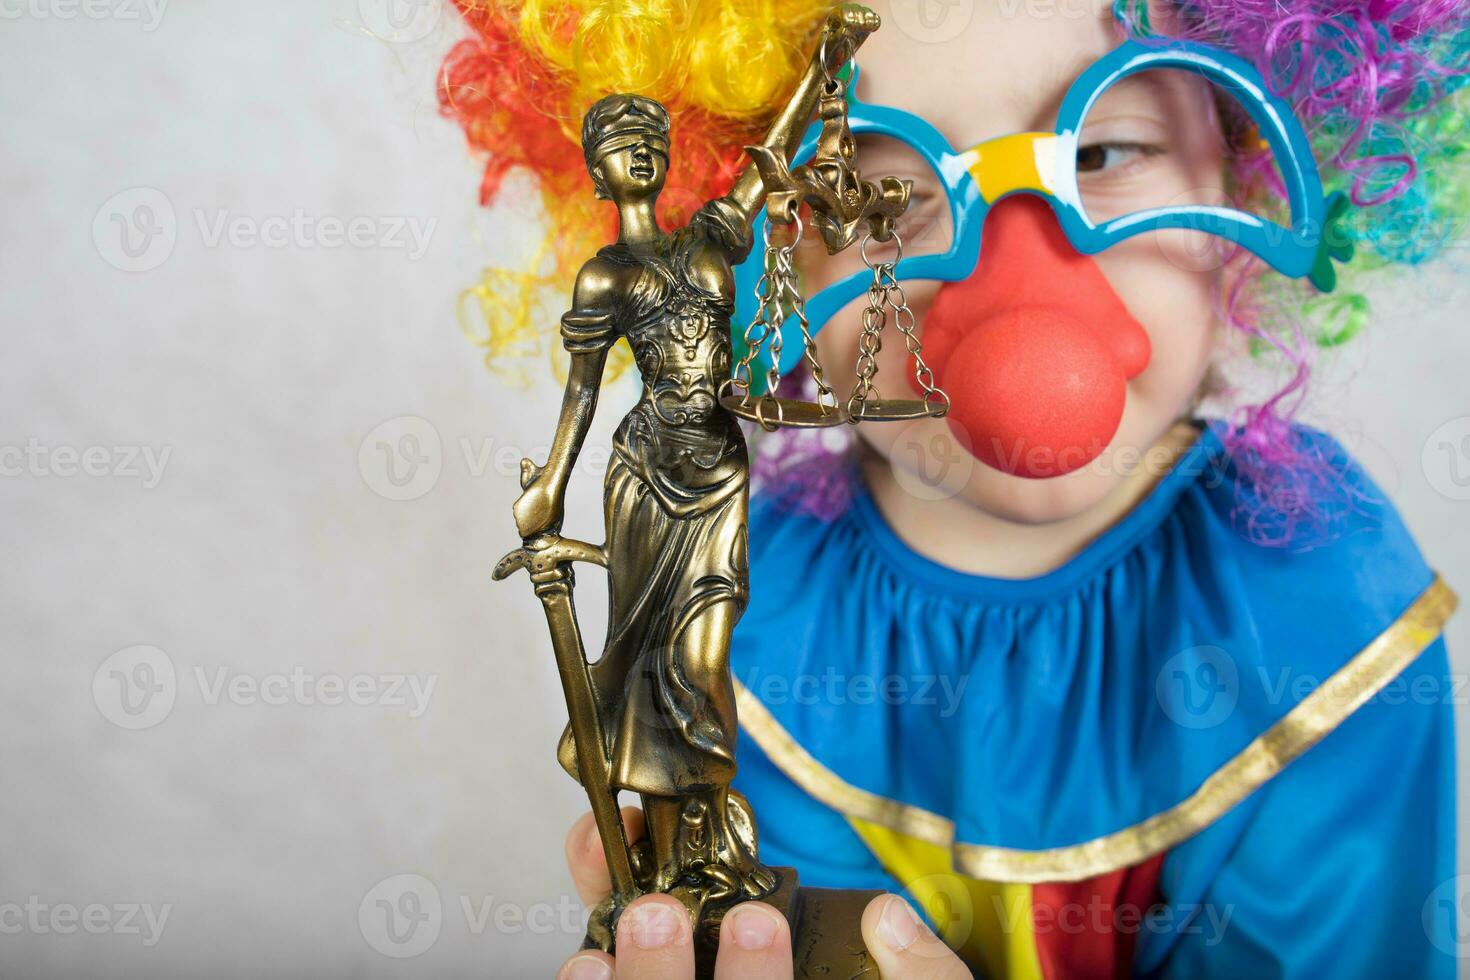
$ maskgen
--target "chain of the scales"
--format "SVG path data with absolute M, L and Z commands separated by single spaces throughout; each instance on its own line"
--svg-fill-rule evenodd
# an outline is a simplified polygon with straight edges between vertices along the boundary
M 827 74 L 818 106 L 821 127 L 813 160 L 792 172 L 784 159 L 765 147 L 746 147 L 767 189 L 764 272 L 757 286 L 759 310 L 744 334 L 746 350 L 725 389 L 724 405 L 737 415 L 758 422 L 763 428 L 828 426 L 846 422 L 894 420 L 944 415 L 949 409 L 949 398 L 935 385 L 932 373 L 923 361 L 912 312 L 893 273 L 898 260 L 875 264 L 867 256 L 868 242 L 897 240 L 894 224 L 908 206 L 912 183 L 888 175 L 875 182 L 863 179 L 855 166 L 856 144 L 849 126 L 847 84 L 835 75 Z M 794 263 L 794 249 L 804 229 L 799 210 L 808 206 L 829 254 L 834 255 L 854 245 L 863 229 L 862 258 L 875 275 L 861 339 L 857 389 L 843 406 L 825 381 L 805 311 Z M 891 310 L 916 365 L 916 378 L 924 394 L 921 400 L 896 400 L 879 398 L 873 385 L 887 308 Z M 803 354 L 817 388 L 816 401 L 777 397 L 784 326 L 790 316 L 798 321 L 804 346 Z M 764 393 L 757 397 L 753 391 L 753 364 L 765 348 L 770 362 Z M 788 245 L 773 244 L 770 227 L 779 223 L 795 229 Z
M 769 431 L 782 427 L 825 427 L 846 421 L 835 390 L 826 382 L 805 311 L 805 301 L 800 289 L 794 263 L 794 249 L 805 227 L 798 217 L 794 222 L 790 241 L 780 245 L 772 240 L 770 223 L 764 229 L 765 248 L 764 271 L 757 284 L 758 309 L 743 335 L 745 352 L 732 370 L 731 378 L 726 382 L 725 403 L 736 414 L 754 421 Z M 817 400 L 810 402 L 776 397 L 780 384 L 783 347 L 783 329 L 788 319 L 794 319 L 799 327 L 803 344 L 803 356 L 817 389 Z M 754 363 L 764 349 L 768 351 L 769 366 L 765 373 L 763 394 L 753 395 Z
M 857 381 L 845 407 L 849 420 L 855 424 L 862 421 L 892 421 L 945 416 L 950 408 L 950 398 L 938 385 L 932 371 L 923 359 L 922 346 L 916 331 L 916 318 L 908 304 L 905 291 L 895 276 L 896 267 L 902 257 L 902 240 L 895 230 L 892 236 L 897 252 L 891 259 L 875 262 L 868 254 L 868 247 L 873 238 L 865 238 L 860 249 L 862 259 L 874 277 L 867 294 L 868 304 L 864 311 L 855 373 Z M 891 311 L 895 326 L 903 337 L 908 355 L 913 359 L 915 381 L 922 394 L 919 399 L 886 399 L 879 396 L 874 382 L 878 374 L 877 359 L 882 347 L 882 333 Z

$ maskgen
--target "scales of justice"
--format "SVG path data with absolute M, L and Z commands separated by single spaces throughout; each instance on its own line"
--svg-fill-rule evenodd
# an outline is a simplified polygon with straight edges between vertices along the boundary
M 895 222 L 908 206 L 910 184 L 892 177 L 865 181 L 856 169 L 845 84 L 838 76 L 880 19 L 865 7 L 846 3 L 831 10 L 810 65 L 761 145 L 745 147 L 751 161 L 728 194 L 707 204 L 682 228 L 666 233 L 653 216 L 668 167 L 669 115 L 658 102 L 631 94 L 600 99 L 583 118 L 582 147 L 597 194 L 619 208 L 619 238 L 583 265 L 560 331 L 571 362 L 563 405 L 546 465 L 523 459 L 515 519 L 524 544 L 496 565 L 496 581 L 525 568 L 544 607 L 570 717 L 557 756 L 587 791 L 609 867 L 613 893 L 592 911 L 585 945 L 613 952 L 617 917 L 638 896 L 657 891 L 678 899 L 692 914 L 699 974 L 711 975 L 722 918 L 738 902 L 762 899 L 790 921 L 797 976 L 876 977 L 859 931 L 860 915 L 874 893 L 800 887 L 795 870 L 760 864 L 752 808 L 730 785 L 735 774 L 736 708 L 729 664 L 731 635 L 749 596 L 746 548 L 749 461 L 738 416 L 769 430 L 944 416 L 950 404 L 927 368 L 892 260 L 869 259 L 869 242 L 896 242 Z M 843 402 L 825 378 L 803 308 L 794 261 L 804 206 L 831 255 L 858 244 L 872 275 L 851 395 Z M 567 482 L 594 412 L 607 351 L 618 338 L 628 340 L 643 383 L 642 397 L 618 427 L 604 490 L 606 541 L 601 547 L 560 535 Z M 576 561 L 606 567 L 610 590 L 608 636 L 601 657 L 588 663 L 572 601 Z M 760 209 L 768 213 L 759 313 L 743 333 L 744 349 L 737 361 L 730 329 L 736 266 L 747 257 Z M 914 362 L 917 398 L 884 399 L 875 386 L 882 332 L 891 316 Z M 817 397 L 809 401 L 779 396 L 782 327 L 795 320 Z M 644 841 L 628 841 L 617 801 L 621 790 L 639 794 L 649 830 Z M 791 165 L 813 115 L 821 121 L 815 156 L 795 170 Z M 770 360 L 758 387 L 755 367 L 764 348 Z M 771 224 L 787 228 L 786 244 L 772 241 Z

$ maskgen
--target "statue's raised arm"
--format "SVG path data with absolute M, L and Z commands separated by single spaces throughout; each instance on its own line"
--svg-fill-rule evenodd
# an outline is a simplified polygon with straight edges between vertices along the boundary
M 825 87 L 837 71 L 850 60 L 868 36 L 879 28 L 881 22 L 877 14 L 865 6 L 849 3 L 836 6 L 828 16 L 819 41 L 808 66 L 786 106 L 773 122 L 761 145 L 788 165 L 799 147 Z M 728 198 L 739 210 L 748 226 L 764 205 L 768 188 L 759 169 L 753 163 L 740 174 Z

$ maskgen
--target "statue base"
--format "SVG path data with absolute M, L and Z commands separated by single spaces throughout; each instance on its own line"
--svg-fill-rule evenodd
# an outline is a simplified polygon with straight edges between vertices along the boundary
M 879 980 L 878 967 L 866 949 L 861 933 L 861 919 L 867 904 L 883 892 L 801 887 L 795 868 L 770 868 L 778 880 L 776 890 L 761 900 L 785 915 L 791 930 L 795 978 L 818 980 Z M 734 903 L 713 906 L 705 905 L 694 928 L 696 976 L 702 980 L 713 977 L 722 920 Z M 615 952 L 612 941 L 616 924 L 605 920 L 616 917 L 608 902 L 594 910 L 584 948 Z

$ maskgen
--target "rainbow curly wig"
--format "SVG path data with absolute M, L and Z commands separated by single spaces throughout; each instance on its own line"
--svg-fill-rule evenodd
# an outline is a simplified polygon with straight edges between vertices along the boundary
M 1325 295 L 1275 276 L 1246 254 L 1222 304 L 1225 317 L 1259 359 L 1274 358 L 1283 379 L 1269 398 L 1235 407 L 1226 439 L 1239 472 L 1255 475 L 1246 507 L 1249 534 L 1267 543 L 1296 543 L 1327 480 L 1289 424 L 1305 393 L 1314 349 L 1343 344 L 1361 329 L 1369 314 L 1362 284 L 1385 267 L 1425 262 L 1451 238 L 1470 209 L 1470 118 L 1462 91 L 1470 74 L 1470 0 L 1169 0 L 1180 35 L 1251 59 L 1276 92 L 1291 102 L 1311 139 L 1326 188 L 1343 191 L 1356 207 L 1342 225 L 1358 252 L 1337 292 Z M 529 356 L 548 356 L 555 317 L 537 315 L 563 302 L 579 264 L 615 235 L 615 213 L 595 199 L 578 144 L 581 116 L 601 95 L 632 91 L 663 102 L 673 117 L 672 167 L 660 206 L 665 225 L 684 222 L 701 203 L 726 191 L 745 162 L 741 146 L 758 141 L 803 69 L 831 0 L 454 0 L 474 34 L 449 51 L 439 80 L 442 111 L 462 125 L 472 147 L 488 157 L 479 198 L 492 205 L 510 171 L 525 170 L 538 186 L 547 224 L 546 245 L 521 269 L 491 269 L 461 299 L 461 319 L 494 370 L 516 376 Z M 833 446 L 784 436 L 756 459 L 756 478 L 781 468 L 801 507 L 822 514 L 844 506 L 843 480 L 833 479 Z M 1271 160 L 1243 153 L 1231 163 L 1235 192 L 1266 208 L 1282 193 Z M 1147 6 L 1126 2 L 1119 32 L 1148 33 Z

